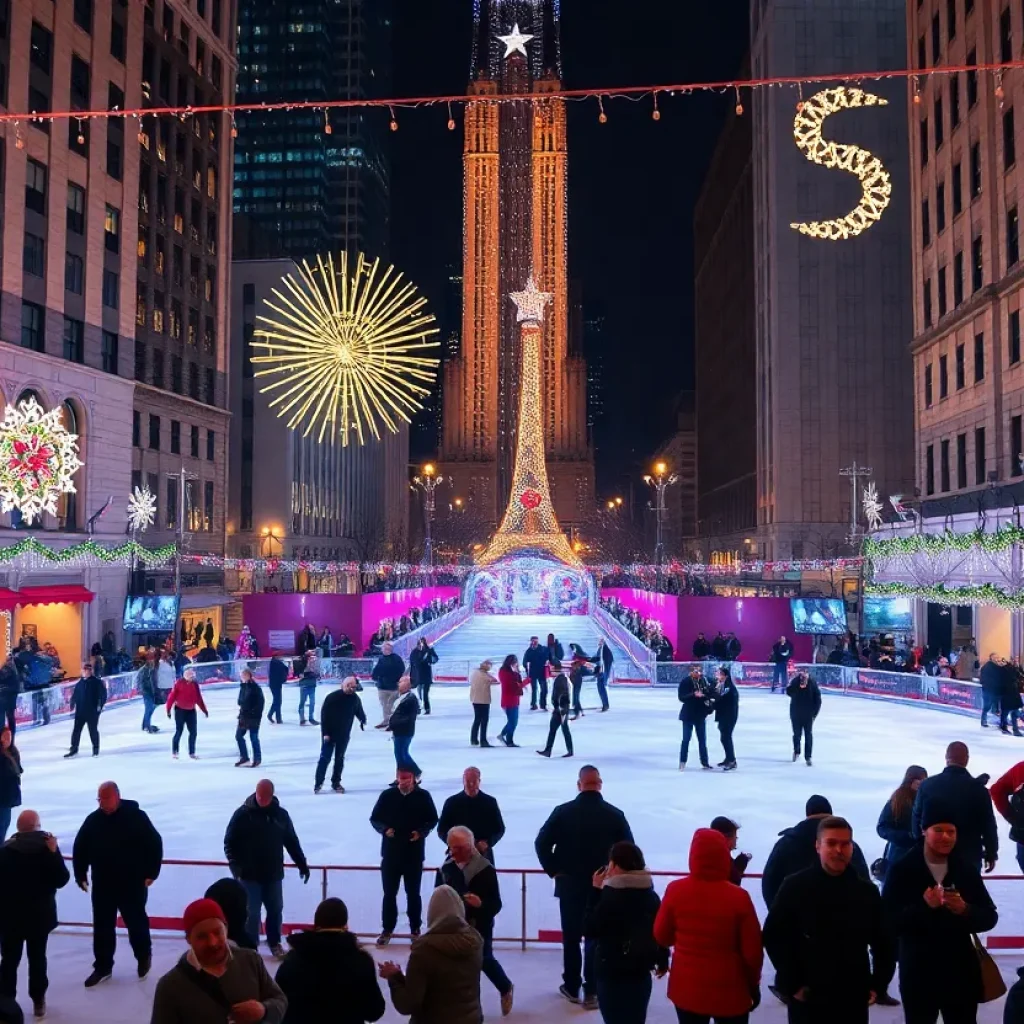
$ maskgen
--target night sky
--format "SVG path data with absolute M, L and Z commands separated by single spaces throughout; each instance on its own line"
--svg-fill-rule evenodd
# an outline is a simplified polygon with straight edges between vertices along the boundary
M 693 210 L 730 98 L 707 95 L 660 99 L 661 121 L 653 122 L 651 100 L 606 102 L 607 124 L 599 124 L 596 100 L 569 104 L 569 276 L 582 290 L 585 315 L 605 315 L 605 418 L 596 435 L 599 495 L 618 493 L 628 478 L 637 479 L 655 446 L 671 432 L 673 401 L 680 390 L 693 387 Z M 562 0 L 562 51 L 565 88 L 597 88 L 723 79 L 737 75 L 748 39 L 748 0 L 719 0 L 707 5 L 664 0 L 628 4 L 618 0 Z M 458 131 L 447 131 L 447 111 L 443 109 L 398 112 L 400 130 L 392 136 L 392 259 L 422 287 L 439 317 L 446 316 L 446 267 L 462 268 L 462 119 L 457 113 Z M 468 85 L 472 0 L 447 0 L 444 4 L 395 0 L 394 95 L 399 96 L 463 93 Z M 434 453 L 419 440 L 414 459 Z

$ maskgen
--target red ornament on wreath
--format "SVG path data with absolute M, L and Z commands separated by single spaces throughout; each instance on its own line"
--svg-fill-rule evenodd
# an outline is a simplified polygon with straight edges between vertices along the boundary
M 527 489 L 520 495 L 519 500 L 521 505 L 528 510 L 534 510 L 539 507 L 543 499 L 541 494 L 535 490 L 531 489 Z

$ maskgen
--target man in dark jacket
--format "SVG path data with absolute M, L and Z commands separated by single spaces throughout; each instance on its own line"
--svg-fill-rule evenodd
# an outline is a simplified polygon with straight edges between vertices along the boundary
M 285 850 L 297 866 L 303 882 L 308 884 L 310 871 L 290 817 L 274 795 L 274 785 L 269 779 L 258 782 L 255 792 L 232 815 L 224 836 L 224 850 L 232 875 L 242 883 L 247 892 L 249 901 L 248 930 L 254 948 L 258 948 L 261 908 L 266 907 L 266 936 L 271 952 L 278 958 L 285 956 L 281 942 L 281 928 L 283 908 L 282 884 L 284 876 L 284 856 Z
M 696 732 L 700 762 L 703 768 L 710 768 L 706 737 L 706 719 L 710 713 L 713 688 L 711 683 L 704 675 L 701 666 L 695 664 L 690 671 L 690 675 L 681 680 L 677 688 L 677 697 L 681 705 L 678 717 L 683 726 L 683 732 L 680 750 L 679 769 L 684 770 L 688 757 L 688 752 L 692 734 Z
M 224 913 L 228 939 L 238 947 L 256 950 L 257 945 L 248 933 L 248 894 L 243 884 L 233 877 L 225 877 L 211 884 L 204 894 L 204 898 L 212 900 L 218 904 Z
M 493 953 L 494 920 L 502 907 L 498 876 L 492 864 L 477 850 L 475 834 L 468 828 L 457 824 L 447 834 L 449 855 L 436 875 L 435 886 L 449 885 L 464 901 L 467 922 L 478 931 L 483 940 L 483 958 L 482 971 L 498 991 L 501 998 L 502 1016 L 507 1016 L 513 1007 L 513 985 Z
M 400 884 L 404 884 L 407 902 L 407 913 L 413 937 L 418 937 L 422 922 L 422 903 L 420 894 L 425 853 L 425 838 L 437 825 L 437 812 L 430 793 L 416 785 L 414 774 L 408 769 L 398 768 L 396 785 L 390 786 L 379 795 L 370 817 L 371 826 L 381 835 L 381 871 L 383 890 L 382 917 L 382 931 L 377 940 L 378 947 L 387 945 L 394 931 L 398 917 L 397 896 Z
M 776 691 L 776 685 L 781 692 L 785 692 L 787 683 L 787 668 L 789 660 L 793 657 L 793 649 L 786 636 L 782 635 L 772 648 L 771 661 L 773 665 L 773 679 L 771 689 L 772 694 Z
M 813 724 L 820 712 L 822 701 L 820 689 L 814 679 L 810 678 L 806 672 L 800 671 L 792 679 L 785 691 L 790 698 L 790 705 L 789 709 L 793 741 L 793 762 L 797 761 L 801 753 L 801 744 L 807 767 L 812 766 L 813 742 Z
M 0 723 L 5 721 L 13 736 L 16 731 L 15 715 L 18 696 L 22 689 L 24 679 L 29 678 L 31 666 L 35 656 L 26 644 L 20 644 L 17 658 L 10 656 L 0 670 Z
M 538 637 L 534 636 L 530 638 L 529 646 L 524 653 L 522 664 L 531 683 L 531 710 L 538 710 L 538 688 L 540 691 L 539 709 L 546 711 L 548 686 L 547 679 L 547 665 L 551 658 L 551 653 L 547 647 L 539 644 Z
M 692 646 L 692 657 L 696 660 L 703 660 L 710 657 L 712 648 L 710 643 L 707 641 L 704 633 L 700 632 Z
M 818 826 L 821 820 L 833 816 L 831 803 L 824 796 L 814 795 L 807 800 L 804 819 L 796 825 L 781 832 L 765 864 L 762 880 L 762 893 L 766 906 L 770 909 L 785 879 L 789 876 L 816 864 L 819 858 L 816 846 Z M 858 876 L 866 880 L 871 879 L 863 853 L 855 841 L 852 848 L 851 865 Z
M 267 716 L 269 722 L 278 724 L 282 723 L 281 711 L 282 707 L 283 689 L 288 677 L 288 667 L 276 650 L 268 665 L 268 687 L 271 693 L 271 704 Z
M 788 1003 L 790 1024 L 867 1024 L 869 1007 L 887 987 L 895 970 L 893 950 L 879 892 L 872 883 L 860 877 L 852 864 L 854 849 L 852 828 L 845 819 L 827 816 L 818 821 L 816 845 L 818 863 L 786 878 L 768 913 L 763 932 L 764 947 L 777 970 L 776 988 Z
M 418 699 L 411 691 L 411 680 L 403 676 L 399 683 L 397 698 L 391 706 L 387 728 L 392 734 L 393 743 L 397 769 L 407 768 L 412 771 L 418 782 L 422 773 L 409 750 L 415 731 L 416 720 L 420 712 Z
M 76 884 L 85 892 L 89 892 L 89 874 L 91 869 L 92 889 L 94 968 L 84 985 L 91 988 L 111 977 L 116 946 L 116 921 L 119 913 L 128 932 L 129 941 L 138 964 L 138 976 L 143 979 L 150 971 L 152 948 L 149 921 L 146 911 L 148 889 L 159 876 L 163 854 L 162 838 L 135 801 L 122 801 L 116 782 L 104 782 L 98 789 L 98 809 L 88 815 L 78 832 L 73 845 L 73 867 Z
M 727 641 L 724 635 L 719 631 L 711 644 L 711 652 L 712 656 L 715 660 L 722 661 L 727 660 Z
M 22 958 L 23 948 L 27 949 L 29 972 L 29 995 L 33 1002 L 36 1017 L 45 1016 L 45 996 L 48 987 L 46 953 L 49 933 L 57 927 L 56 891 L 66 885 L 70 877 L 54 836 L 41 831 L 38 812 L 26 809 L 19 815 L 16 834 L 0 849 L 0 890 L 4 895 L 0 909 L 0 996 L 16 997 L 18 968 Z
M 929 813 L 929 805 L 935 803 L 948 810 L 952 824 L 957 828 L 957 855 L 980 871 L 983 860 L 986 873 L 994 870 L 998 852 L 998 835 L 991 797 L 984 784 L 968 772 L 969 752 L 967 745 L 961 742 L 952 742 L 947 748 L 945 757 L 946 767 L 942 772 L 923 780 L 917 792 L 912 813 L 912 833 L 916 839 L 923 835 L 922 819 Z
M 361 730 L 366 728 L 367 719 L 357 692 L 358 681 L 353 675 L 344 680 L 341 689 L 333 691 L 325 698 L 321 710 L 322 747 L 315 774 L 314 793 L 320 793 L 325 780 L 327 769 L 333 758 L 332 791 L 339 793 L 346 792 L 341 784 L 345 755 L 354 721 L 358 719 Z
M 601 794 L 602 782 L 598 769 L 590 764 L 580 770 L 578 782 L 579 794 L 574 800 L 556 807 L 540 830 L 535 841 L 535 848 L 541 867 L 555 882 L 555 896 L 559 900 L 563 951 L 563 983 L 558 990 L 569 1002 L 578 1003 L 582 984 L 585 1007 L 596 1008 L 596 985 L 593 944 L 588 940 L 581 957 L 580 945 L 583 938 L 583 924 L 595 872 L 607 864 L 610 849 L 617 841 L 634 840 L 626 818 L 621 810 L 605 802 Z
M 1003 686 L 1005 669 L 1001 659 L 993 652 L 980 670 L 979 677 L 983 699 L 983 709 L 981 715 L 981 727 L 988 727 L 987 717 L 989 713 L 998 713 Z
M 727 660 L 732 661 L 738 660 L 742 647 L 741 643 L 734 633 L 730 632 L 726 639 L 726 656 Z
M 98 726 L 99 717 L 107 698 L 106 686 L 100 678 L 95 677 L 92 664 L 85 661 L 82 670 L 82 674 L 75 686 L 70 701 L 70 710 L 74 712 L 74 721 L 69 752 L 64 757 L 69 758 L 76 756 L 78 752 L 80 739 L 83 728 L 88 728 L 94 756 L 98 756 L 100 741 Z
M 398 685 L 405 672 L 405 664 L 401 657 L 393 652 L 393 648 L 391 642 L 385 642 L 382 646 L 382 654 L 373 667 L 371 678 L 376 686 L 381 707 L 382 721 L 374 728 L 385 729 L 391 716 L 393 706 L 398 696 Z
M 611 678 L 614 657 L 610 647 L 604 638 L 600 638 L 595 654 L 596 668 L 596 683 L 599 697 L 602 703 L 601 712 L 607 712 L 609 708 L 607 686 Z
M 327 898 L 315 910 L 313 930 L 296 932 L 288 937 L 289 952 L 277 971 L 276 982 L 289 1001 L 283 1024 L 363 1024 L 380 1020 L 387 1006 L 377 981 L 374 959 L 359 946 L 358 938 L 348 931 L 348 908 L 339 898 Z
M 442 842 L 446 843 L 449 830 L 457 825 L 466 827 L 473 833 L 477 850 L 493 865 L 494 861 L 493 848 L 505 834 L 505 826 L 496 798 L 481 791 L 481 773 L 477 767 L 468 767 L 463 773 L 463 790 L 445 800 L 437 827 L 437 833 Z

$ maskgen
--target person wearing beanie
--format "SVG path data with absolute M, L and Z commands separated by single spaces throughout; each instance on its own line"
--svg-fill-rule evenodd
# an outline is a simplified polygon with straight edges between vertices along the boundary
M 289 952 L 277 972 L 275 979 L 289 1001 L 283 1024 L 363 1024 L 379 1020 L 387 1008 L 377 980 L 374 961 L 348 929 L 349 915 L 345 903 L 336 897 L 321 901 L 315 912 L 313 929 L 294 933 L 288 937 Z
M 790 1024 L 868 1024 L 869 1008 L 890 983 L 895 967 L 889 923 L 885 918 L 880 894 L 873 883 L 857 874 L 852 865 L 854 847 L 852 826 L 844 819 L 827 814 L 816 822 L 816 863 L 785 878 L 769 910 L 763 929 L 764 948 L 778 972 L 774 990 L 788 1004 Z
M 248 895 L 243 884 L 233 877 L 227 877 L 214 882 L 203 895 L 219 904 L 225 916 L 229 941 L 242 948 L 256 949 L 257 945 L 247 931 L 248 911 Z
M 465 921 L 465 906 L 459 894 L 447 884 L 435 889 L 430 898 L 427 910 L 427 932 L 413 941 L 405 973 L 395 962 L 387 961 L 379 965 L 379 975 L 388 982 L 393 1005 L 397 1013 L 410 1016 L 410 1024 L 481 1024 L 483 1017 L 480 999 L 480 981 L 483 957 L 483 938 Z
M 981 994 L 981 971 L 972 936 L 993 929 L 999 917 L 979 871 L 969 859 L 960 856 L 958 831 L 953 819 L 957 811 L 930 800 L 920 815 L 923 842 L 889 866 L 883 890 L 883 902 L 898 941 L 899 979 L 906 1021 L 931 1021 L 962 1022 L 975 1021 Z
M 223 1024 L 227 1018 L 235 1024 L 282 1024 L 287 1005 L 284 994 L 268 973 L 261 957 L 253 950 L 233 947 L 228 939 L 226 918 L 219 904 L 212 899 L 204 898 L 190 903 L 183 913 L 182 925 L 189 947 L 174 967 L 158 980 L 154 999 L 151 1024 Z

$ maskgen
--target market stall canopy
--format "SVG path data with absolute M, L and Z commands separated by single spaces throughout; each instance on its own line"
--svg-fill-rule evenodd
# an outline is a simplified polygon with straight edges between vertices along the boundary
M 3 593 L 14 594 L 15 604 L 24 605 L 42 605 L 62 603 L 90 603 L 94 598 L 94 593 L 87 588 L 79 584 L 56 584 L 43 586 L 27 586 L 16 592 L 10 591 L 0 592 L 0 607 L 2 607 Z
M 0 611 L 5 611 L 12 612 L 19 602 L 19 596 L 18 592 L 7 588 L 0 587 Z

